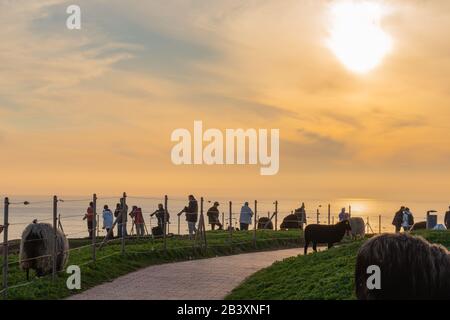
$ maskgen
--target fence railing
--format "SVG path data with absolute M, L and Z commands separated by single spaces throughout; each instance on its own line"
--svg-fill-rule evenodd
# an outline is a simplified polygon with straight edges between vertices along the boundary
M 177 212 L 169 209 L 188 201 L 184 198 L 154 197 L 130 196 L 125 192 L 119 197 L 112 196 L 104 197 L 99 197 L 95 194 L 87 198 L 75 199 L 53 196 L 53 200 L 43 201 L 27 201 L 11 202 L 7 196 L 4 200 L 3 235 L 3 264 L 2 293 L 5 300 L 8 296 L 8 290 L 32 284 L 37 280 L 14 284 L 10 286 L 8 282 L 10 266 L 21 264 L 20 258 L 9 259 L 11 252 L 10 247 L 14 244 L 17 249 L 19 239 L 10 239 L 9 230 L 11 226 L 26 228 L 31 221 L 25 221 L 10 223 L 10 214 L 16 207 L 23 207 L 34 208 L 41 212 L 37 222 L 49 222 L 53 228 L 53 233 L 44 239 L 21 239 L 22 246 L 31 241 L 39 241 L 48 240 L 52 249 L 48 254 L 33 258 L 50 259 L 52 267 L 51 277 L 54 282 L 58 273 L 64 270 L 58 270 L 57 261 L 59 255 L 88 248 L 92 250 L 89 259 L 82 264 L 93 263 L 118 254 L 123 255 L 127 253 L 127 244 L 130 239 L 138 239 L 154 243 L 155 240 L 162 242 L 162 247 L 156 250 L 164 252 L 171 249 L 179 249 L 184 247 L 208 249 L 208 241 L 206 226 L 210 223 L 204 204 L 214 202 L 201 197 L 200 199 L 197 226 L 197 231 L 193 240 L 188 246 L 173 246 L 168 249 L 168 241 L 185 239 L 182 229 L 188 227 L 183 221 L 179 213 L 176 218 L 175 232 L 171 233 L 170 229 L 173 219 L 166 221 L 170 212 Z M 247 232 L 252 233 L 251 242 L 256 249 L 258 241 L 268 241 L 284 239 L 278 238 L 258 237 L 257 229 L 270 229 L 277 231 L 281 228 L 280 221 L 299 223 L 298 219 L 290 220 L 285 218 L 294 212 L 279 211 L 279 201 L 261 201 L 255 200 L 249 205 L 253 212 L 253 229 Z M 221 240 L 213 246 L 228 246 L 233 253 L 233 246 L 240 244 L 237 231 L 247 226 L 241 224 L 240 212 L 236 212 L 232 201 L 228 201 L 226 210 L 219 212 L 219 216 L 212 219 L 218 227 L 225 231 L 215 234 L 216 239 Z M 154 216 L 155 212 L 147 211 L 141 211 L 143 220 L 135 221 L 135 217 L 131 216 L 131 228 L 127 228 L 130 208 L 128 202 L 153 201 L 161 203 L 164 211 L 162 221 Z M 117 203 L 112 226 L 101 237 L 100 224 L 100 214 L 98 208 L 99 201 L 110 201 L 120 199 Z M 88 232 L 87 243 L 64 251 L 59 250 L 57 245 L 58 237 L 58 230 L 68 238 L 79 239 Z M 67 205 L 71 205 L 90 202 L 86 215 L 80 214 L 64 214 Z M 378 233 L 382 233 L 382 215 L 365 217 L 367 232 L 375 233 L 370 223 L 370 218 L 378 220 Z M 120 251 L 99 255 L 106 245 L 120 243 Z M 314 223 L 321 223 L 319 209 L 315 214 L 305 215 L 308 221 Z M 329 205 L 325 224 L 334 224 L 336 216 L 331 213 L 331 205 Z M 73 229 L 72 224 L 79 223 L 81 219 L 87 220 L 87 229 Z M 155 235 L 153 225 L 162 227 L 162 234 Z M 265 209 L 272 208 L 263 211 L 259 208 L 261 204 L 265 205 Z M 302 233 L 298 233 L 292 240 L 298 239 Z M 117 229 L 117 237 L 113 237 L 114 229 Z M 77 206 L 72 211 L 78 210 L 82 206 Z M 51 217 L 44 213 L 51 211 Z

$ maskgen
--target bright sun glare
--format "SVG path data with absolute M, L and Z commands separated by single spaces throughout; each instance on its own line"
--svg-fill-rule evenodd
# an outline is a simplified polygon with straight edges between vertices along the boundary
M 380 64 L 384 57 L 392 49 L 392 39 L 381 27 L 380 23 L 387 10 L 380 4 L 374 1 L 358 1 L 346 0 L 335 3 L 331 6 L 331 25 L 330 36 L 327 42 L 328 46 L 336 56 L 349 70 L 359 73 L 365 73 L 370 71 Z

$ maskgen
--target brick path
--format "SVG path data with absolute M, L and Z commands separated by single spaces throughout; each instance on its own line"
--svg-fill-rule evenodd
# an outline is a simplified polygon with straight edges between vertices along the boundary
M 297 248 L 291 249 L 251 253 L 188 261 L 151 266 L 128 274 L 112 281 L 87 290 L 79 294 L 70 297 L 69 299 L 106 300 L 132 299 L 165 300 L 222 299 L 246 278 L 260 269 L 271 265 L 274 261 L 301 254 L 304 249 Z

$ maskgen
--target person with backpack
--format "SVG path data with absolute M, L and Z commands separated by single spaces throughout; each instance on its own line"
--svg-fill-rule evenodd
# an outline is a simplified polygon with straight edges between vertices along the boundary
M 403 218 L 403 213 L 406 207 L 402 206 L 399 211 L 396 212 L 393 219 L 392 223 L 395 227 L 395 232 L 398 233 L 400 232 L 402 226 Z
M 401 226 L 403 227 L 404 231 L 409 231 L 414 223 L 414 218 L 409 208 L 405 208 L 405 209 L 403 212 L 402 218 L 402 222 Z
M 215 226 L 217 225 L 219 229 L 219 230 L 223 230 L 223 227 L 219 220 L 219 209 L 218 211 L 219 202 L 216 201 L 211 208 L 209 208 L 207 212 L 208 220 L 208 221 L 211 226 L 211 230 L 215 230 Z

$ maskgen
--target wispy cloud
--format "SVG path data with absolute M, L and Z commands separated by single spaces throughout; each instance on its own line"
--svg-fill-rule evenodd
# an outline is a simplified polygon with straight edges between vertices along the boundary
M 450 23 L 447 18 L 450 8 L 448 0 L 426 1 L 395 0 L 389 3 L 396 9 L 383 24 L 395 40 L 394 50 L 379 68 L 366 77 L 347 72 L 323 43 L 327 33 L 326 9 L 330 1 L 264 0 L 195 1 L 79 0 L 82 11 L 82 31 L 70 32 L 65 27 L 65 7 L 72 2 L 61 0 L 0 0 L 1 39 L 0 62 L 0 143 L 9 157 L 0 160 L 3 172 L 21 175 L 23 168 L 48 172 L 56 180 L 64 170 L 93 173 L 96 166 L 104 175 L 114 175 L 127 168 L 143 172 L 144 186 L 149 188 L 153 177 L 166 181 L 167 155 L 171 146 L 168 137 L 174 128 L 191 126 L 194 119 L 202 118 L 209 127 L 279 127 L 282 135 L 281 160 L 283 179 L 279 184 L 293 184 L 303 171 L 321 178 L 323 168 L 351 174 L 355 168 L 384 171 L 394 178 L 399 168 L 408 167 L 412 176 L 423 171 L 448 169 L 450 113 L 448 109 L 449 90 L 446 77 L 450 70 L 450 42 L 446 41 Z M 232 174 L 208 168 L 207 172 L 215 174 L 218 182 L 233 178 Z M 196 174 L 177 172 L 179 181 L 189 180 Z M 252 181 L 254 171 L 242 173 Z M 78 187 L 83 188 L 83 181 L 78 181 Z M 298 162 L 305 164 L 299 171 Z

